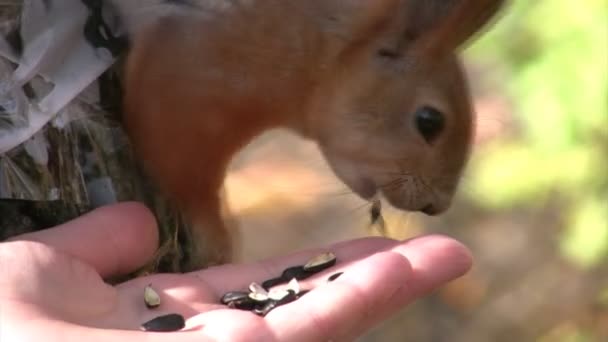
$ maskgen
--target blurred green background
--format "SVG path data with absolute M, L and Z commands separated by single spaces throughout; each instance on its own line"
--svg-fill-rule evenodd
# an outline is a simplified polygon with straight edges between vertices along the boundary
M 452 209 L 443 217 L 433 218 L 386 209 L 384 214 L 391 236 L 402 238 L 428 233 L 442 233 L 458 238 L 470 247 L 475 257 L 475 266 L 469 274 L 413 305 L 366 336 L 360 341 L 534 341 L 581 342 L 608 341 L 608 2 L 604 0 L 569 1 L 565 0 L 512 1 L 496 25 L 466 49 L 464 55 L 473 90 L 478 118 L 477 140 L 472 160 Z M 263 135 L 238 157 L 227 180 L 228 198 L 232 208 L 239 218 L 244 239 L 244 259 L 258 259 L 299 249 L 372 234 L 368 224 L 369 205 L 348 193 L 327 167 L 313 144 L 281 131 Z
M 607 0 L 587 0 L 574 4 L 570 1 L 558 0 L 546 1 L 516 1 L 510 10 L 494 29 L 470 49 L 467 55 L 472 62 L 489 65 L 500 70 L 484 77 L 494 77 L 492 88 L 499 86 L 511 102 L 516 127 L 492 143 L 479 148 L 478 157 L 473 168 L 474 188 L 481 192 L 492 191 L 492 196 L 479 204 L 493 210 L 503 210 L 515 207 L 530 207 L 545 203 L 551 196 L 560 203 L 564 230 L 560 235 L 560 249 L 564 255 L 581 266 L 591 268 L 605 262 L 608 251 L 608 34 Z

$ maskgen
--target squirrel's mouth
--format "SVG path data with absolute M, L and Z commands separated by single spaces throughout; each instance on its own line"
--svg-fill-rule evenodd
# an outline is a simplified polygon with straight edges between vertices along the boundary
M 402 182 L 396 186 L 385 186 L 378 184 L 381 180 L 374 177 L 373 169 L 363 164 L 345 158 L 335 157 L 333 158 L 328 158 L 329 165 L 340 180 L 348 186 L 353 193 L 365 200 L 371 201 L 380 191 L 387 201 L 393 206 L 401 210 L 415 212 L 419 211 L 428 215 L 437 215 L 445 211 L 449 206 L 450 200 L 450 196 L 439 197 L 427 187 L 411 185 L 418 182 L 415 178 L 407 182 Z M 406 187 L 408 183 L 410 187 Z

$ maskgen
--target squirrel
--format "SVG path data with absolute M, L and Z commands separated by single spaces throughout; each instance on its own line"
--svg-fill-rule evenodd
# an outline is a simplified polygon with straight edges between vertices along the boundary
M 254 138 L 269 129 L 283 127 L 315 141 L 335 174 L 357 195 L 367 200 L 380 193 L 395 207 L 437 216 L 449 207 L 471 149 L 475 118 L 468 86 L 457 51 L 495 16 L 505 0 L 293 0 L 150 0 L 149 8 L 133 10 L 134 2 L 114 0 L 125 17 L 141 14 L 129 31 L 130 49 L 125 63 L 124 124 L 138 156 L 151 176 L 194 224 L 195 255 L 187 270 L 231 260 L 234 238 L 223 222 L 220 193 L 230 159 Z

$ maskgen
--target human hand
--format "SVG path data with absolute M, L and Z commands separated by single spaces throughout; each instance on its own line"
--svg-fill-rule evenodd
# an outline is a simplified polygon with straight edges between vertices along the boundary
M 257 263 L 224 265 L 186 274 L 160 274 L 134 279 L 116 286 L 105 284 L 103 278 L 129 273 L 142 265 L 151 258 L 157 245 L 157 229 L 153 216 L 139 204 L 127 203 L 99 209 L 66 224 L 47 230 L 20 236 L 0 245 L 0 341 L 168 341 L 173 342 L 200 341 L 351 341 L 416 299 L 466 272 L 471 266 L 471 256 L 464 246 L 446 237 L 430 236 L 402 242 L 381 238 L 367 238 L 339 243 L 322 250 L 310 250 Z M 338 265 L 300 284 L 314 289 L 295 302 L 277 308 L 264 317 L 218 304 L 222 293 L 245 288 L 253 281 L 260 282 L 278 275 L 287 267 L 304 263 L 310 257 L 328 249 L 338 256 Z M 155 333 L 139 331 L 141 323 L 167 313 L 178 313 L 187 318 L 186 326 L 182 331 L 173 333 Z M 143 302 L 143 289 L 150 283 L 163 299 L 159 308 L 147 309 Z M 342 276 L 333 282 L 326 283 L 327 275 L 344 271 Z

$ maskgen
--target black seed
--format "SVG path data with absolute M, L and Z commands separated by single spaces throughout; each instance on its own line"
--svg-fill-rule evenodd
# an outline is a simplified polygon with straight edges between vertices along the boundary
M 178 314 L 167 314 L 169 315 L 160 316 L 146 322 L 141 325 L 141 329 L 145 331 L 162 332 L 172 332 L 182 330 L 185 326 L 185 320 L 183 316 Z
M 344 272 L 338 272 L 340 273 L 336 273 L 332 275 L 328 278 L 328 282 L 331 282 L 335 280 L 340 277 L 343 273 Z
M 283 277 L 276 277 L 278 278 L 273 278 L 265 281 L 262 283 L 262 287 L 267 290 L 268 290 L 273 287 L 278 285 L 283 284 L 287 282 Z
M 298 280 L 302 280 L 307 278 L 311 276 L 313 274 L 310 274 L 306 271 L 305 271 L 303 266 L 296 266 L 285 269 L 280 277 L 285 281 L 283 282 L 287 282 L 294 278 Z

